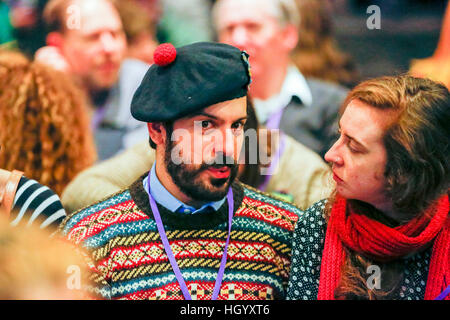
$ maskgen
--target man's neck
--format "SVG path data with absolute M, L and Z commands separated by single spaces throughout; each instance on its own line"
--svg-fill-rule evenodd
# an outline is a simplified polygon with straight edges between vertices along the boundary
M 273 68 L 272 72 L 264 72 L 261 76 L 257 78 L 253 78 L 253 81 L 249 88 L 250 94 L 253 98 L 262 100 L 266 100 L 276 95 L 281 91 L 284 81 L 286 77 L 288 68 L 288 63 L 283 67 L 277 68 Z
M 90 90 L 89 93 L 90 98 L 91 96 L 91 101 L 93 105 L 97 108 L 103 106 L 106 102 L 108 98 L 110 91 L 111 90 L 105 89 L 101 90 L 94 90 L 96 91 Z
M 74 76 L 74 81 L 78 86 L 84 93 L 88 98 L 90 103 L 92 107 L 96 108 L 100 108 L 101 107 L 105 104 L 110 93 L 111 89 L 101 89 L 93 87 L 88 86 L 85 81 L 82 80 L 82 78 Z

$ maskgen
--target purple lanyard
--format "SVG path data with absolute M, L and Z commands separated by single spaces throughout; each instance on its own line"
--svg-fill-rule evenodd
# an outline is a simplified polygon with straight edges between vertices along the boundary
M 435 300 L 444 300 L 450 293 L 450 284 L 439 296 L 434 299 Z
M 106 112 L 106 106 L 102 106 L 94 111 L 94 114 L 91 121 L 91 128 L 94 132 L 99 127 L 103 120 L 105 116 Z
M 267 187 L 275 169 L 281 157 L 284 152 L 285 146 L 285 138 L 283 134 L 281 134 L 281 138 L 280 145 L 277 151 L 274 155 L 271 162 L 270 166 L 268 170 L 268 174 L 265 177 L 263 182 L 259 185 L 258 189 L 265 191 Z M 283 113 L 283 109 L 281 109 L 270 117 L 266 123 L 266 127 L 270 130 L 279 129 L 279 127 Z
M 283 108 L 278 111 L 270 116 L 271 117 L 267 120 L 266 125 L 267 128 L 272 130 L 273 129 L 279 129 L 279 127 L 284 109 Z
M 185 300 L 193 300 L 182 275 L 171 248 L 162 222 L 160 214 L 155 201 L 150 192 L 150 173 L 148 176 L 148 183 L 147 190 L 149 197 L 151 207 L 162 243 L 178 282 L 182 291 Z M 230 186 L 227 196 L 228 206 L 228 233 L 221 262 L 212 295 L 212 300 L 216 300 L 219 294 L 227 259 L 227 251 L 230 239 L 231 227 L 234 208 L 233 191 Z
M 285 146 L 285 137 L 282 133 L 281 135 L 281 139 L 279 147 L 275 154 L 273 156 L 267 175 L 265 175 L 264 180 L 259 186 L 258 189 L 265 191 L 273 174 L 278 163 L 281 157 L 284 152 Z

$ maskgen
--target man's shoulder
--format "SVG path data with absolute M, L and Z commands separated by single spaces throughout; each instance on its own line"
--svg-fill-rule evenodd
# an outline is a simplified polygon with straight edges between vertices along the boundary
M 307 166 L 312 168 L 324 170 L 329 170 L 327 165 L 320 155 L 313 150 L 302 143 L 296 140 L 291 136 L 285 134 L 285 150 L 282 156 L 282 161 L 287 159 L 291 163 L 300 163 L 304 166 Z M 294 166 L 287 169 L 295 170 Z
M 126 95 L 122 98 L 127 102 L 123 104 L 128 108 L 133 95 L 136 90 L 141 83 L 144 77 L 150 66 L 146 63 L 135 59 L 126 59 L 122 62 L 119 76 L 119 80 L 118 85 L 119 91 L 117 92 L 121 95 Z
M 316 91 L 333 93 L 337 94 L 346 95 L 349 91 L 349 89 L 341 85 L 332 82 L 326 81 L 311 77 L 307 77 L 306 80 L 307 84 L 309 85 L 310 89 Z
M 342 103 L 349 91 L 348 89 L 340 85 L 333 83 L 313 78 L 308 77 L 306 80 L 311 92 L 314 105 L 320 104 L 320 102 L 327 105 L 332 104 L 339 106 Z
M 132 59 L 128 58 L 123 60 L 121 67 L 121 75 L 125 76 L 126 77 L 134 77 L 139 79 L 139 77 L 141 81 L 145 74 L 148 70 L 150 66 L 150 65 L 146 63 L 136 59 Z
M 282 220 L 289 224 L 289 229 L 295 225 L 298 220 L 299 216 L 303 214 L 303 212 L 299 207 L 294 204 L 286 202 L 280 198 L 256 189 L 250 186 L 241 183 L 244 194 L 243 204 L 246 209 L 250 211 L 256 211 L 264 216 L 265 220 L 275 221 L 277 219 Z

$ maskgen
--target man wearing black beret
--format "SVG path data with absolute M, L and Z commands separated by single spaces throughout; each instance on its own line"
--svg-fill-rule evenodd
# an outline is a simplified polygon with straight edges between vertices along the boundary
M 187 299 L 254 300 L 281 299 L 285 298 L 290 262 L 291 240 L 295 224 L 301 211 L 294 206 L 268 196 L 235 181 L 244 137 L 244 127 L 247 117 L 247 89 L 251 81 L 250 68 L 247 54 L 232 46 L 215 43 L 196 43 L 176 49 L 171 44 L 163 44 L 155 52 L 155 64 L 150 67 L 132 101 L 131 112 L 136 119 L 147 122 L 151 146 L 156 149 L 156 160 L 150 171 L 125 190 L 68 216 L 61 226 L 61 231 L 66 238 L 90 250 L 98 291 L 104 298 L 121 299 L 157 299 L 180 300 Z

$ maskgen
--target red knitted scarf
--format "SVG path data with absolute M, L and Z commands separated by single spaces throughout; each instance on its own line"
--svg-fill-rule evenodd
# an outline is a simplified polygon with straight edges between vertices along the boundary
M 405 256 L 426 246 L 435 239 L 433 246 L 425 294 L 425 300 L 435 299 L 448 286 L 450 279 L 450 230 L 449 197 L 445 195 L 438 199 L 436 204 L 427 209 L 430 213 L 435 212 L 431 219 L 426 214 L 422 215 L 399 227 L 391 228 L 366 216 L 347 209 L 347 200 L 338 196 L 332 208 L 326 234 L 325 245 L 322 257 L 318 300 L 333 300 L 335 290 L 339 282 L 341 269 L 345 258 L 344 246 L 354 251 L 381 262 L 391 261 Z

